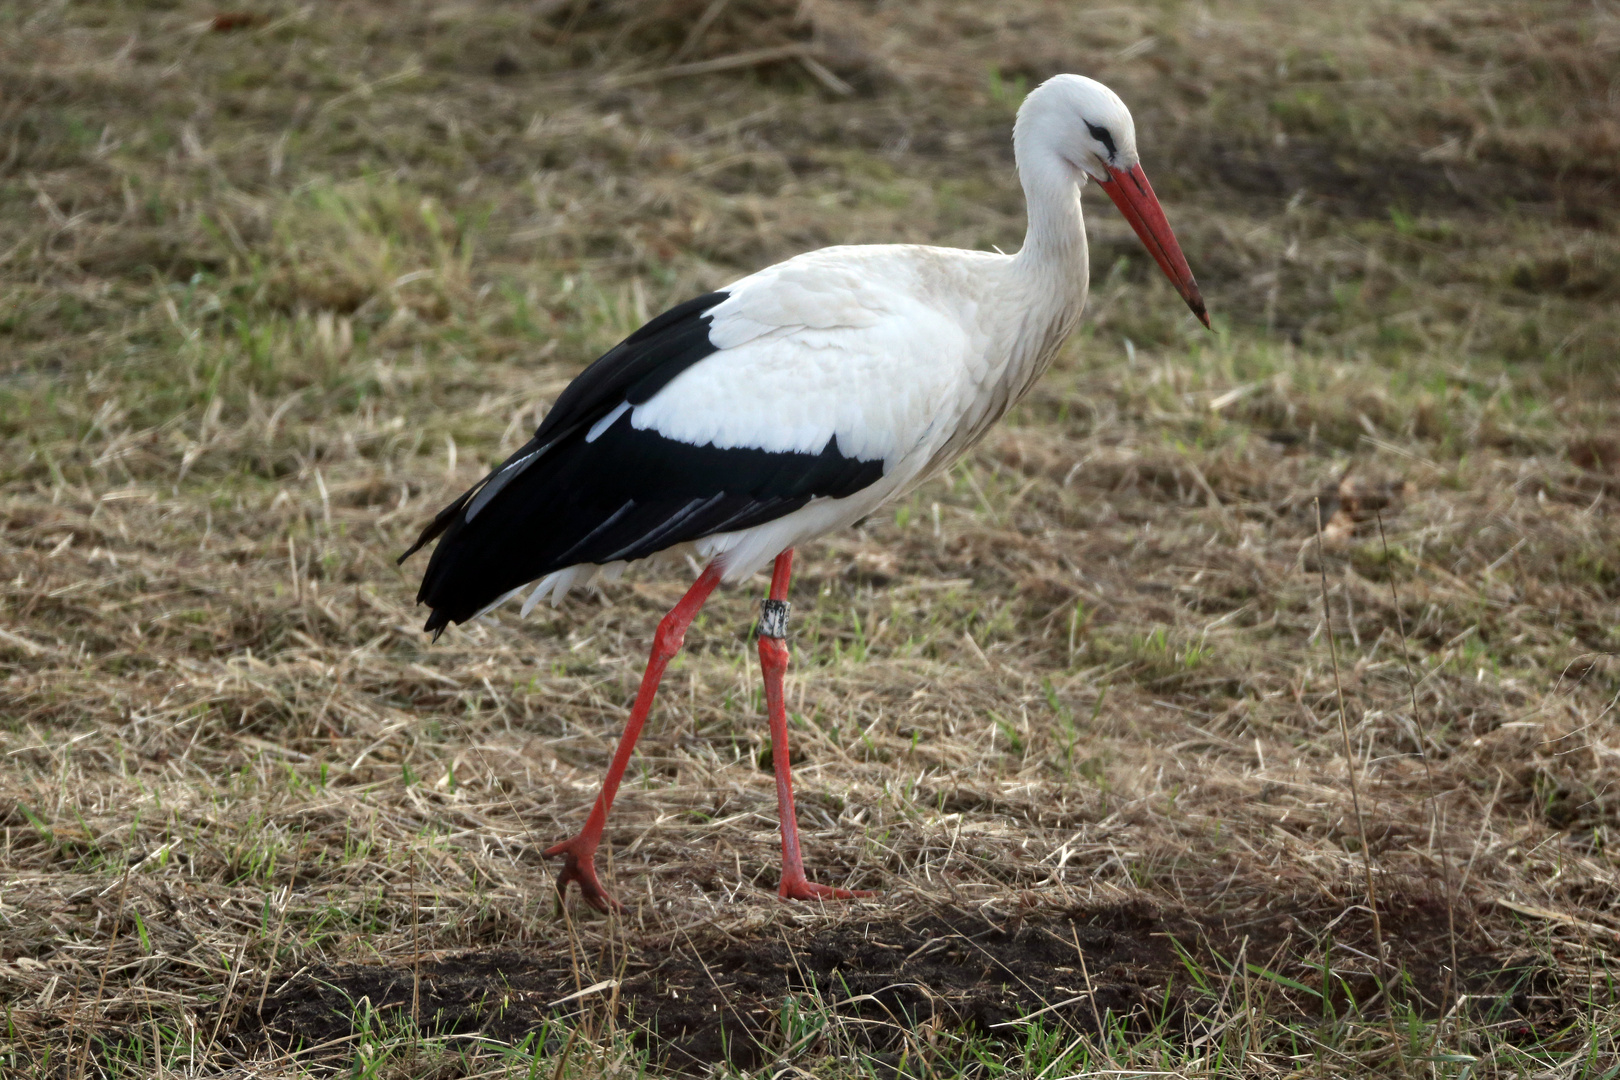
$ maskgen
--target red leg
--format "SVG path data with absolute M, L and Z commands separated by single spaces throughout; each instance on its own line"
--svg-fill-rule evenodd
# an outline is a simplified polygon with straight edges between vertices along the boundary
M 828 887 L 808 881 L 803 868 L 791 780 L 787 723 L 782 684 L 790 655 L 784 639 L 786 618 L 785 603 L 774 626 L 771 618 L 762 618 L 758 643 L 772 743 L 772 755 L 777 788 L 782 848 L 782 869 L 779 894 L 783 899 L 849 899 L 873 894 L 869 891 Z M 773 570 L 770 599 L 779 602 L 786 601 L 792 569 L 793 550 L 789 548 L 777 557 Z
M 584 899 L 593 907 L 602 911 L 622 906 L 598 883 L 594 858 L 609 811 L 634 747 L 649 713 L 661 678 L 669 662 L 681 649 L 686 631 L 720 580 L 721 572 L 717 564 L 711 563 L 678 603 L 660 622 L 639 691 L 600 792 L 582 831 L 573 838 L 548 848 L 543 854 L 547 857 L 563 855 L 566 861 L 557 878 L 559 904 L 570 881 L 578 881 Z

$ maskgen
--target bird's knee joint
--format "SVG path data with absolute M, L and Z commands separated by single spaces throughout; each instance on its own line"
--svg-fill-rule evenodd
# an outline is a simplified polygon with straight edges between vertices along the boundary
M 654 636 L 654 651 L 666 659 L 671 659 L 680 651 L 684 643 L 684 627 L 678 627 L 669 623 L 667 619 L 660 622 Z

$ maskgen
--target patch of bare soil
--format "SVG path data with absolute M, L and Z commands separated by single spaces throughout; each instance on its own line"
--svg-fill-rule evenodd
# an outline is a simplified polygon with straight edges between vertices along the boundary
M 1582 228 L 1607 228 L 1612 216 L 1612 178 L 1595 169 L 1568 169 L 1554 175 L 1512 162 L 1431 160 L 1409 153 L 1351 153 L 1327 140 L 1298 138 L 1283 146 L 1218 140 L 1200 132 L 1177 143 L 1174 154 L 1165 153 L 1182 170 L 1201 168 L 1209 179 L 1236 196 L 1256 196 L 1269 200 L 1301 196 L 1336 216 L 1382 218 L 1394 207 L 1407 212 L 1492 214 L 1509 204 L 1543 208 L 1556 218 Z
M 1305 1020 L 1353 1010 L 1352 997 L 1375 1009 L 1383 980 L 1373 971 L 1374 936 L 1366 908 L 1349 901 L 1248 912 L 1227 918 L 1168 911 L 1139 901 L 1092 909 L 1000 911 L 946 907 L 805 925 L 781 924 L 743 938 L 720 929 L 659 935 L 628 932 L 614 944 L 624 966 L 615 991 L 618 1013 L 655 1060 L 681 1070 L 721 1063 L 752 1069 L 776 1059 L 785 1041 L 778 1018 L 789 995 L 814 995 L 841 1020 L 856 1043 L 878 1053 L 902 1049 L 907 1031 L 964 1028 L 994 1038 L 1016 1038 L 1020 1018 L 1039 1013 L 1045 1022 L 1093 1032 L 1110 1014 L 1128 1030 L 1195 1038 L 1220 989 L 1234 973 L 1256 1000 Z M 600 985 L 615 965 L 610 954 L 577 953 L 564 942 L 547 948 L 521 947 L 463 952 L 412 967 L 350 966 L 301 974 L 240 1021 L 234 1034 L 247 1053 L 328 1046 L 341 1056 L 361 1014 L 408 1019 L 414 992 L 422 1026 L 443 1033 L 475 1034 L 516 1043 L 554 1017 L 579 1022 L 599 1016 L 616 988 Z M 1383 932 L 1399 978 L 1394 992 L 1431 1017 L 1449 1009 L 1461 991 L 1528 1037 L 1553 1031 L 1575 1004 L 1563 1001 L 1549 972 L 1495 953 L 1484 920 L 1501 917 L 1487 911 L 1460 914 L 1457 947 L 1462 979 L 1450 980 L 1451 946 L 1444 903 L 1420 897 L 1395 901 L 1383 915 Z

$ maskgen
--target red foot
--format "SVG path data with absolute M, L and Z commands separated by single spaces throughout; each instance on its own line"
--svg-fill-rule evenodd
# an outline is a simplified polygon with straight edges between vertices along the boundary
M 583 836 L 577 836 L 552 846 L 543 853 L 545 857 L 565 856 L 565 862 L 556 879 L 559 911 L 570 882 L 578 882 L 583 900 L 598 911 L 623 910 L 623 906 L 601 886 L 597 876 L 594 860 L 596 844 L 586 842 Z
M 794 879 L 784 878 L 779 888 L 779 897 L 783 899 L 800 900 L 847 900 L 877 895 L 876 890 L 852 890 L 827 886 L 811 882 L 802 877 Z

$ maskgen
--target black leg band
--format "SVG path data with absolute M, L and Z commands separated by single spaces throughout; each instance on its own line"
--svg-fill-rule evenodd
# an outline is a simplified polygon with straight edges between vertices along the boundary
M 786 639 L 788 619 L 791 607 L 788 601 L 765 598 L 762 603 L 759 625 L 759 636 L 767 638 Z

